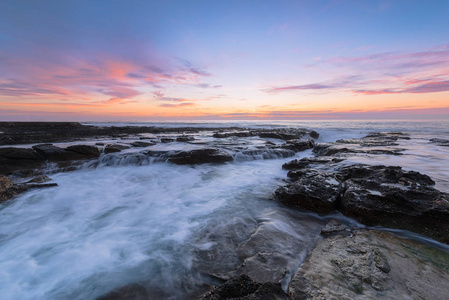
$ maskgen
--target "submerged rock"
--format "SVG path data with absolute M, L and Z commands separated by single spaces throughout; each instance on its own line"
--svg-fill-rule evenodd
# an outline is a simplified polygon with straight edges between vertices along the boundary
M 323 240 L 313 251 L 293 277 L 288 289 L 290 299 L 442 299 L 446 299 L 449 292 L 449 286 L 437 282 L 449 282 L 449 252 L 440 250 L 409 240 L 404 240 L 387 233 L 371 230 L 359 230 L 354 232 L 353 236 L 332 236 Z
M 222 150 L 215 148 L 208 148 L 204 149 L 199 149 L 187 151 L 182 151 L 172 155 L 168 159 L 169 161 L 176 164 L 192 164 L 215 163 L 222 163 L 233 160 L 232 156 L 226 152 Z
M 234 299 L 245 300 L 270 299 L 277 300 L 288 299 L 286 293 L 282 289 L 280 283 L 260 283 L 252 281 L 251 278 L 246 275 L 242 275 L 237 277 L 233 277 L 222 285 L 205 294 L 199 299 L 204 300 L 217 300 Z

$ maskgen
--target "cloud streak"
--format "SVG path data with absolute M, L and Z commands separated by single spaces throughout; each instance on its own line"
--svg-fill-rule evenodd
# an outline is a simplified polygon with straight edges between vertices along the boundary
M 419 94 L 449 91 L 449 48 L 441 47 L 433 50 L 411 53 L 395 53 L 391 52 L 374 54 L 366 56 L 346 57 L 336 57 L 322 60 L 311 67 L 317 67 L 334 68 L 339 77 L 326 81 L 295 85 L 277 86 L 261 90 L 268 93 L 291 92 L 295 91 L 328 93 L 343 92 L 367 95 L 398 94 L 410 93 Z

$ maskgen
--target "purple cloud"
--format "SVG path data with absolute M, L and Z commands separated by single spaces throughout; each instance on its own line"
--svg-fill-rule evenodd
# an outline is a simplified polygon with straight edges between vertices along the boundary
M 171 108 L 175 108 L 189 106 L 194 106 L 195 104 L 196 103 L 188 102 L 181 102 L 183 103 L 173 104 L 163 104 L 159 105 L 160 107 Z

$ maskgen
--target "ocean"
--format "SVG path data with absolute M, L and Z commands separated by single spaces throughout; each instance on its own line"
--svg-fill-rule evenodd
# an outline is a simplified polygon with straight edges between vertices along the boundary
M 284 158 L 274 155 L 234 155 L 234 161 L 223 164 L 177 165 L 158 159 L 140 159 L 130 155 L 143 149 L 132 148 L 115 155 L 102 155 L 98 161 L 87 163 L 70 172 L 52 172 L 50 165 L 49 175 L 59 186 L 51 188 L 31 190 L 0 205 L 0 294 L 2 299 L 94 299 L 112 290 L 129 284 L 138 283 L 150 288 L 157 297 L 169 299 L 186 299 L 201 291 L 205 283 L 216 284 L 242 265 L 242 257 L 251 255 L 252 250 L 277 249 L 279 256 L 290 260 L 283 271 L 282 283 L 285 289 L 292 276 L 319 239 L 321 227 L 331 218 L 341 219 L 356 226 L 363 226 L 337 213 L 329 217 L 288 209 L 271 198 L 277 187 L 285 183 L 287 171 L 281 168 L 282 164 L 296 158 L 314 156 L 311 150 L 299 152 L 293 157 Z M 390 121 L 375 121 L 276 121 L 141 123 L 83 123 L 100 126 L 142 126 L 216 128 L 232 127 L 261 128 L 281 128 L 286 127 L 305 128 L 317 131 L 320 135 L 316 142 L 334 142 L 339 139 L 361 138 L 371 132 L 386 131 L 398 131 L 409 134 L 411 140 L 398 140 L 399 147 L 406 149 L 403 155 L 358 156 L 347 160 L 343 164 L 363 163 L 367 164 L 396 165 L 429 175 L 436 183 L 436 188 L 449 193 L 449 148 L 430 142 L 432 138 L 449 139 L 449 121 Z M 175 151 L 213 146 L 233 151 L 224 141 L 212 137 L 213 131 L 200 131 L 193 134 L 195 143 L 161 143 L 145 148 L 157 151 Z M 257 149 L 261 141 L 252 137 L 241 137 L 232 142 L 242 149 Z M 404 231 L 395 231 L 407 238 L 415 238 L 448 250 L 447 246 Z M 82 144 L 107 143 L 111 140 L 91 140 Z M 264 232 L 264 245 L 255 241 Z M 156 134 L 147 138 L 159 138 Z

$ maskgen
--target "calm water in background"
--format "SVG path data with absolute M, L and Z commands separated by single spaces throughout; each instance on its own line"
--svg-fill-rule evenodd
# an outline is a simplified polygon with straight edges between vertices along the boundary
M 310 233 L 321 226 L 322 218 L 301 214 L 291 214 L 269 197 L 286 176 L 286 172 L 280 168 L 283 163 L 293 159 L 312 155 L 311 150 L 298 153 L 294 158 L 263 160 L 238 160 L 222 165 L 180 166 L 167 163 L 151 163 L 140 166 L 119 163 L 112 167 L 102 164 L 95 168 L 85 166 L 76 171 L 51 175 L 59 187 L 30 191 L 0 206 L 0 294 L 2 299 L 93 299 L 115 288 L 134 282 L 142 282 L 156 290 L 169 291 L 166 297 L 181 298 L 203 281 L 204 263 L 199 261 L 198 253 L 216 253 L 217 248 L 229 249 L 248 238 L 262 221 L 304 242 L 306 253 L 318 237 Z M 410 134 L 411 140 L 399 140 L 400 146 L 407 149 L 402 156 L 376 156 L 375 160 L 363 156 L 346 162 L 374 164 L 397 165 L 427 174 L 435 180 L 437 189 L 449 192 L 449 147 L 441 147 L 428 141 L 432 138 L 449 139 L 449 121 L 313 121 L 306 122 L 266 121 L 262 122 L 139 123 L 94 123 L 102 126 L 145 125 L 169 127 L 224 127 L 233 126 L 255 128 L 297 127 L 313 129 L 320 133 L 319 142 L 331 142 L 341 138 L 357 138 L 374 131 L 400 131 Z M 193 146 L 183 143 L 153 145 L 155 150 L 182 149 Z M 237 255 L 230 250 L 218 255 L 220 263 L 232 265 Z M 198 133 L 195 138 L 211 144 L 213 140 L 210 133 Z M 291 218 L 304 218 L 309 225 L 294 225 Z M 232 232 L 231 238 L 220 240 L 212 236 Z M 249 138 L 247 143 L 257 143 Z

